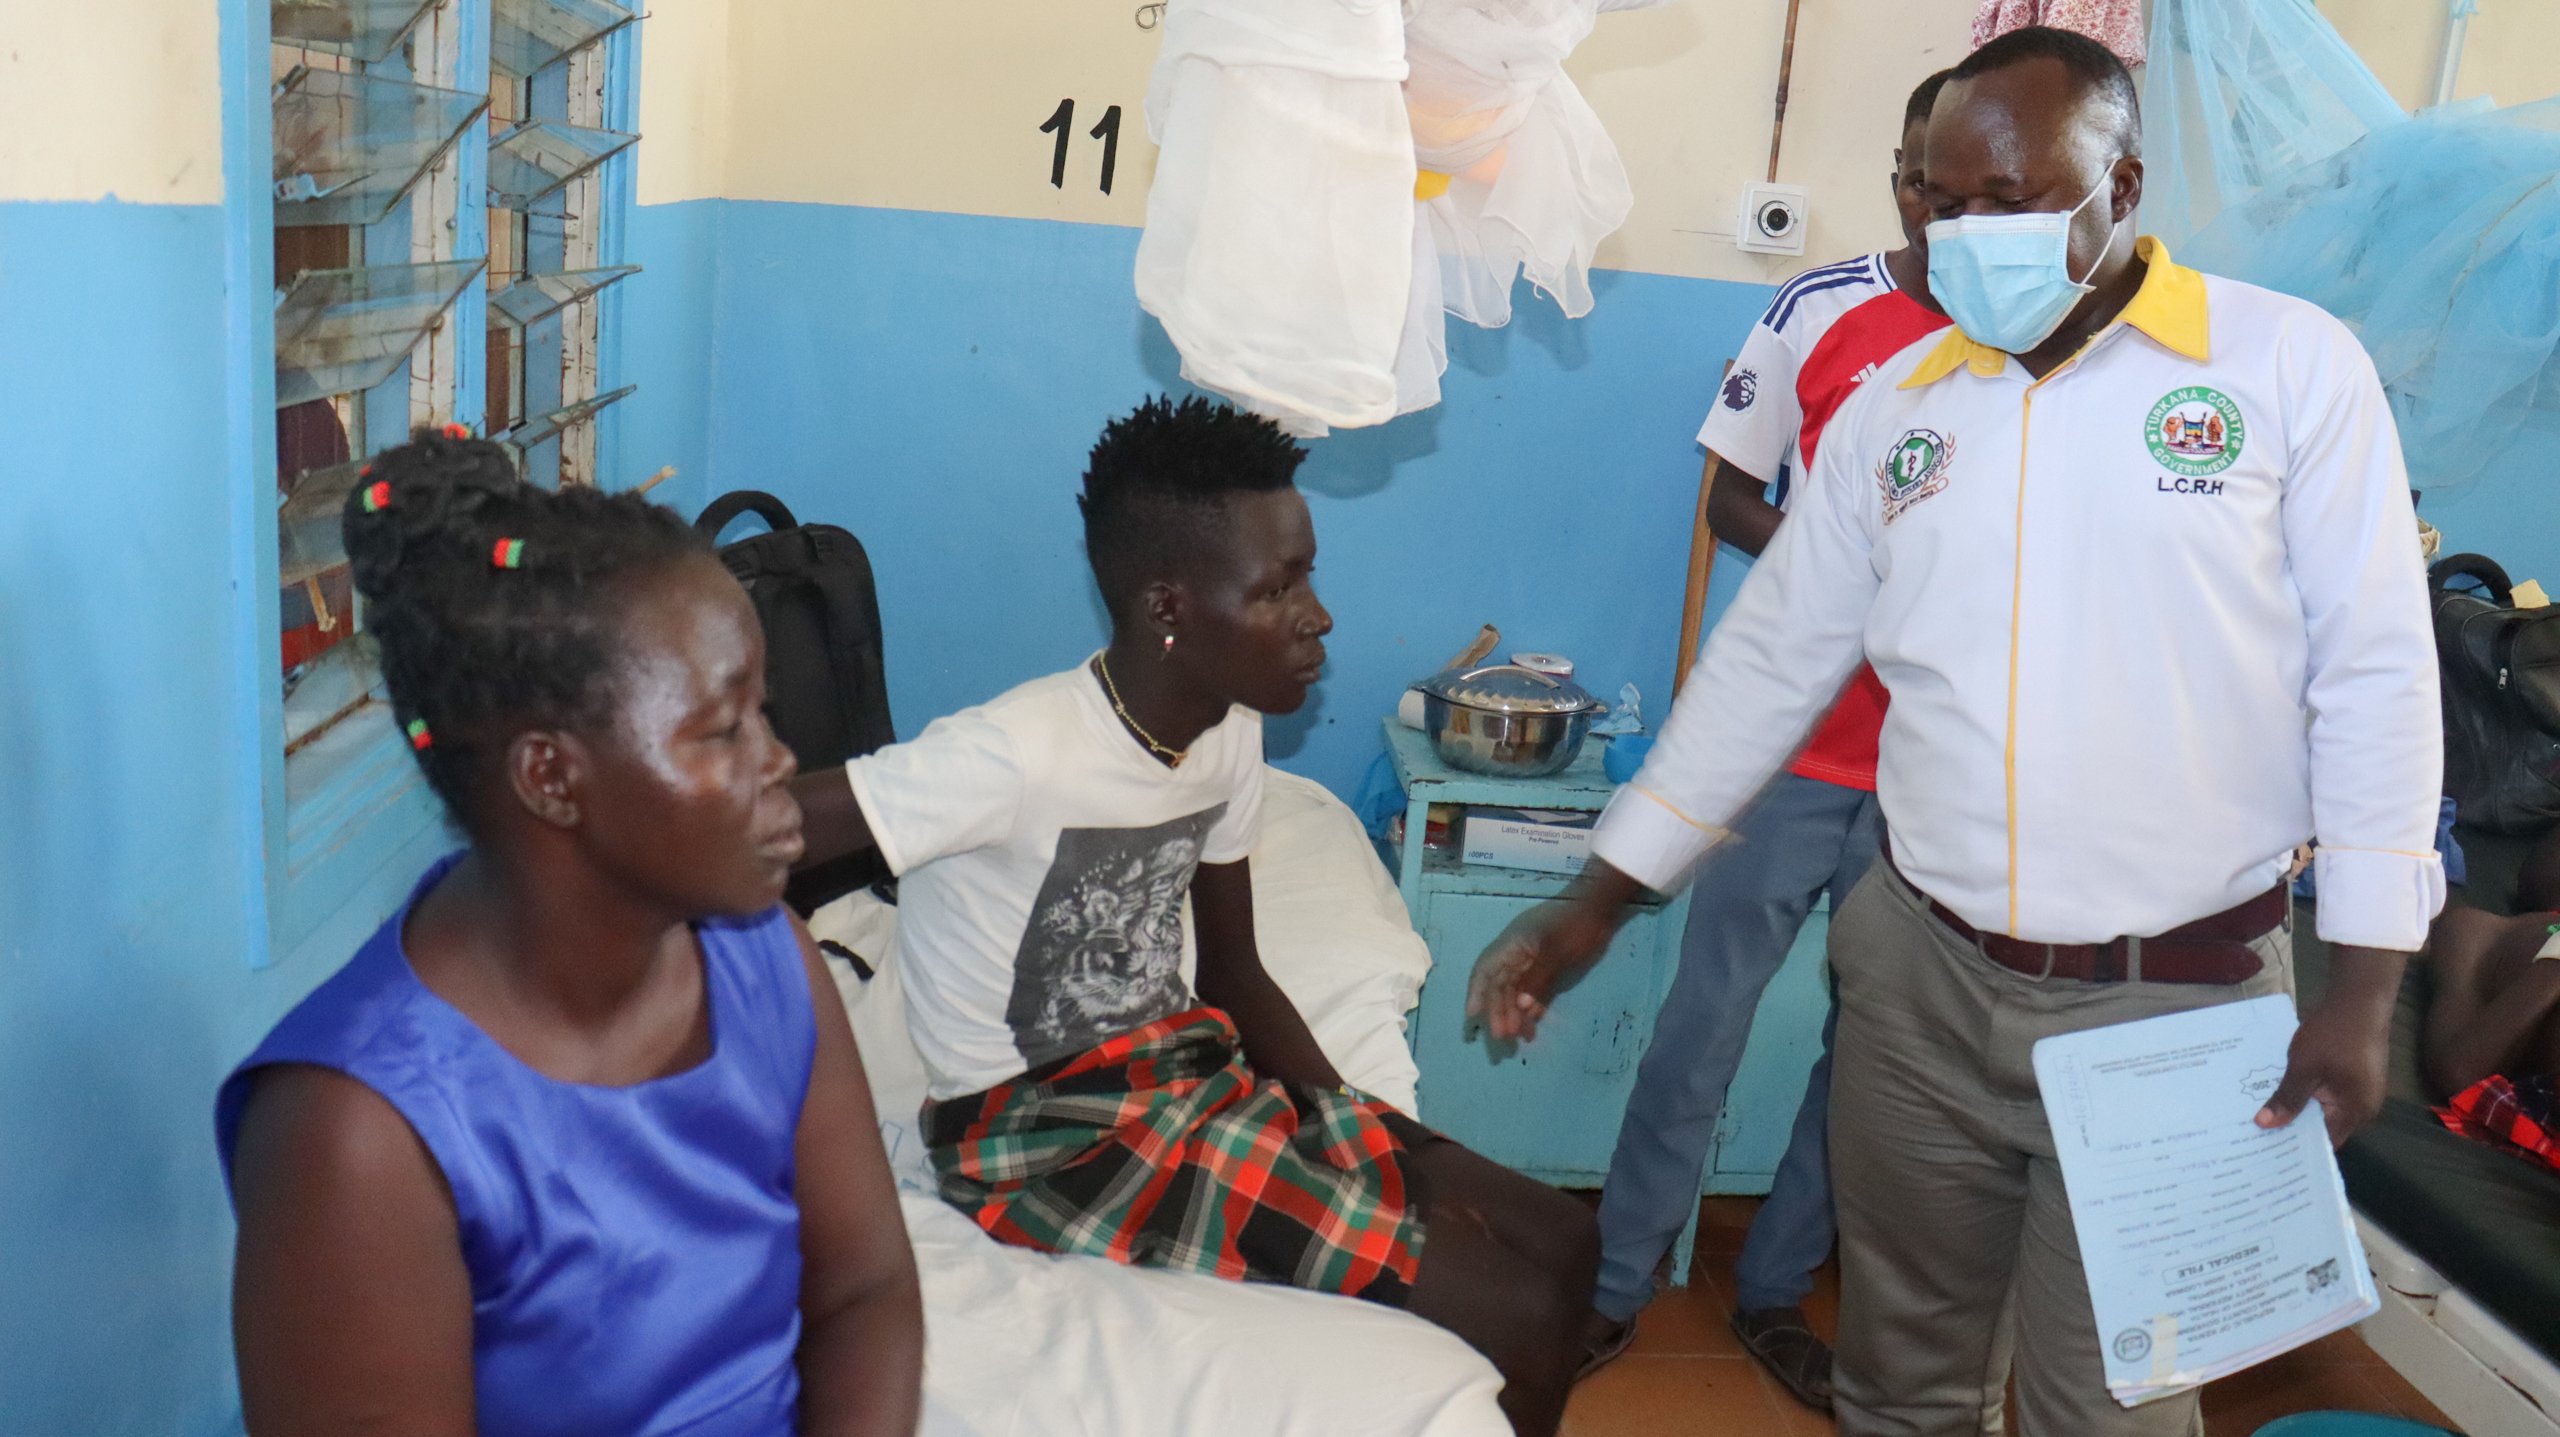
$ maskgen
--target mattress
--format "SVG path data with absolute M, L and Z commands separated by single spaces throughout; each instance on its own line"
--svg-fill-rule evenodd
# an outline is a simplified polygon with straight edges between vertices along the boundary
M 927 1079 L 905 1027 L 902 975 L 888 957 L 896 910 L 860 893 L 812 915 L 811 931 L 860 955 L 876 970 L 866 981 L 850 963 L 831 963 L 871 1083 L 922 1282 L 927 1324 L 925 1437 L 1508 1437 L 1495 1368 L 1453 1335 L 1416 1317 L 1351 1299 L 1118 1266 L 1100 1259 L 1052 1256 L 998 1244 L 937 1198 L 914 1123 Z M 1251 857 L 1257 937 L 1266 968 L 1292 999 L 1347 1082 L 1411 1112 L 1417 1079 L 1403 1030 L 1431 958 L 1354 815 L 1317 784 L 1274 770 L 1267 773 L 1262 835 Z
M 2509 1153 L 2456 1136 L 2420 1104 L 2393 1097 L 2374 1123 L 2340 1152 L 2341 1166 L 2353 1205 L 2545 1355 L 2560 1361 L 2560 1175 Z

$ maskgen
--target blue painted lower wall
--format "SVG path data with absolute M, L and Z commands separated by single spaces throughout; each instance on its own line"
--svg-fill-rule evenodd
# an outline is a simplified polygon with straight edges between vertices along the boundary
M 878 567 L 899 731 L 1076 661 L 1104 632 L 1083 568 L 1073 500 L 1085 450 L 1104 421 L 1151 392 L 1179 387 L 1177 355 L 1132 296 L 1134 230 L 822 205 L 705 201 L 639 209 L 632 256 L 656 269 L 633 283 L 633 335 L 656 334 L 666 379 L 634 401 L 637 470 L 686 452 L 709 460 L 663 493 L 691 510 L 726 487 L 761 487 L 862 536 Z M 1503 629 L 1508 646 L 1569 652 L 1599 693 L 1636 681 L 1656 707 L 1668 692 L 1700 455 L 1693 438 L 1718 374 L 1770 293 L 1762 286 L 1602 272 L 1592 315 L 1570 323 L 1524 289 L 1512 327 L 1492 332 L 1453 323 L 1443 405 L 1382 427 L 1315 442 L 1303 476 L 1323 544 L 1318 587 L 1338 618 L 1334 667 L 1313 713 L 1272 726 L 1274 759 L 1348 793 L 1376 751 L 1375 717 L 1487 621 Z M 2451 547 L 2496 554 L 2516 573 L 2560 582 L 2560 511 L 2545 476 L 2520 473 L 2424 502 Z M 1729 549 L 1720 560 L 1708 610 L 1718 614 L 1747 564 Z M 713 381 L 684 387 L 707 334 Z
M 651 494 L 693 514 L 707 490 L 716 425 L 712 389 L 714 320 L 719 290 L 719 238 L 725 203 L 712 201 L 635 208 L 623 238 L 624 260 L 644 269 L 608 291 L 608 323 L 619 324 L 619 338 L 612 343 L 618 370 L 602 377 L 604 389 L 635 382 L 639 392 L 604 412 L 611 485 L 635 484 L 671 465 L 678 473 Z
M 0 553 L 0 1434 L 158 1437 L 228 1430 L 237 1416 L 228 1328 L 231 1222 L 211 1142 L 214 1086 L 281 1011 L 343 959 L 378 915 L 348 911 L 263 971 L 262 855 L 256 851 L 264 738 L 234 701 L 249 665 L 239 607 L 249 576 L 232 572 L 235 482 L 227 456 L 224 230 L 219 207 L 1 203 L 0 210 Z
M 214 1085 L 286 1007 L 346 957 L 380 914 L 371 889 L 265 969 L 256 899 L 262 736 L 232 701 L 254 664 L 240 614 L 226 409 L 223 220 L 218 208 L 0 203 L 0 628 L 0 1434 L 188 1437 L 237 1429 L 227 1315 L 231 1226 L 210 1137 Z M 629 257 L 650 267 L 623 294 L 625 376 L 645 386 L 616 418 L 621 473 L 681 470 L 662 495 L 690 510 L 728 486 L 762 486 L 863 536 L 879 567 L 901 731 L 1079 658 L 1103 633 L 1080 555 L 1073 498 L 1084 452 L 1103 420 L 1177 381 L 1175 356 L 1129 296 L 1135 235 L 1124 230 L 829 207 L 707 202 L 638 209 Z M 1376 752 L 1375 721 L 1401 689 L 1490 620 L 1517 646 L 1570 651 L 1597 689 L 1634 679 L 1658 702 L 1668 688 L 1698 459 L 1691 437 L 1719 369 L 1766 296 L 1758 287 L 1604 273 L 1594 315 L 1570 325 L 1532 298 L 1505 332 L 1453 328 L 1446 403 L 1430 413 L 1317 443 L 1304 475 L 1325 550 L 1318 584 L 1338 615 L 1335 669 L 1312 713 L 1272 729 L 1281 762 L 1348 791 Z M 2453 543 L 2560 580 L 2560 520 L 2542 475 L 2514 475 L 2425 508 Z M 442 839 L 430 832 L 386 867 L 414 871 Z M 1727 556 L 1716 589 L 1729 594 L 1743 567 Z
M 1178 383 L 1178 356 L 1131 296 L 1134 230 L 813 205 L 704 202 L 639 210 L 633 257 L 680 266 L 707 225 L 717 234 L 709 472 L 675 492 L 690 507 L 731 486 L 779 493 L 803 519 L 840 522 L 863 538 L 878 570 L 899 732 L 1081 659 L 1105 632 L 1084 565 L 1075 501 L 1085 453 L 1105 420 Z M 1303 475 L 1322 545 L 1317 587 L 1337 617 L 1333 671 L 1308 714 L 1272 726 L 1274 758 L 1347 793 L 1378 750 L 1377 715 L 1490 621 L 1513 647 L 1566 651 L 1604 693 L 1632 680 L 1659 701 L 1671 675 L 1699 460 L 1692 438 L 1718 373 L 1767 298 L 1763 287 L 1602 273 L 1595 313 L 1573 324 L 1525 292 L 1513 327 L 1491 332 L 1453 325 L 1444 405 L 1383 427 L 1316 441 Z M 638 399 L 625 436 L 641 469 L 681 443 Z M 668 328 L 698 313 L 698 297 L 667 296 Z

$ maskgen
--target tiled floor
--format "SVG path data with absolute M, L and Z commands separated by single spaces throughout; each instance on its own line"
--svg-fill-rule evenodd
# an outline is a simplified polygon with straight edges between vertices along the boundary
M 1732 1262 L 1757 1200 L 1708 1199 L 1702 1220 L 1697 1267 L 1690 1288 L 1666 1292 L 1647 1309 L 1631 1352 L 1577 1388 L 1567 1413 L 1562 1437 L 1692 1437 L 1705 1432 L 1727 1437 L 1830 1437 L 1832 1422 L 1800 1406 L 1742 1350 L 1729 1327 Z M 2397 1415 L 2443 1425 L 2443 1416 L 2351 1333 L 2343 1332 L 2208 1388 L 2203 1399 L 2208 1437 L 2247 1437 L 2280 1415 L 2314 1410 L 2356 1410 Z M 1826 1268 L 1806 1309 L 1815 1327 L 1827 1334 L 1835 1328 L 1838 1300 L 1836 1271 Z

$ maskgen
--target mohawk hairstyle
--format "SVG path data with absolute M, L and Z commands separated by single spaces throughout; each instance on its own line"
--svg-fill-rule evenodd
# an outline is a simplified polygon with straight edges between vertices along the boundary
M 1270 421 L 1196 396 L 1176 401 L 1160 395 L 1107 425 L 1091 451 L 1079 501 L 1090 563 L 1105 601 L 1116 622 L 1146 583 L 1214 544 L 1223 532 L 1223 504 L 1232 494 L 1278 490 L 1290 486 L 1306 452 Z
M 507 449 L 455 429 L 424 429 L 372 460 L 342 509 L 342 530 L 368 632 L 377 640 L 394 722 L 410 732 L 415 757 L 448 811 L 467 833 L 475 828 L 469 804 L 509 738 L 526 728 L 589 725 L 604 721 L 612 699 L 604 681 L 614 655 L 614 611 L 622 584 L 685 555 L 709 552 L 709 543 L 673 512 L 637 496 L 574 486 L 553 492 L 523 481 Z

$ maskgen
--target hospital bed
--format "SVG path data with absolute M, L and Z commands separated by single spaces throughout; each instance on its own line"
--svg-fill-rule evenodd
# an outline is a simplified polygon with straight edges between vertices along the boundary
M 2560 1437 L 2560 1175 L 2451 1133 L 2431 1114 L 2418 1051 L 2430 975 L 2421 961 L 2412 963 L 2395 1016 L 2387 1103 L 2377 1121 L 2341 1151 L 2341 1165 L 2376 1278 L 2383 1309 L 2358 1329 L 2370 1346 L 2470 1437 Z M 2471 879 L 2456 901 L 2505 912 L 2522 844 L 2462 831 Z M 2328 952 L 2311 934 L 2312 915 L 2306 910 L 2296 922 L 2298 979 L 2307 998 L 2325 987 Z
M 998 1244 L 937 1198 L 915 1126 L 926 1074 L 906 1030 L 901 973 L 888 959 L 897 910 L 864 892 L 813 914 L 812 932 L 858 956 L 871 974 L 838 957 L 830 961 L 861 1048 L 921 1276 L 927 1317 L 925 1437 L 1508 1437 L 1493 1366 L 1452 1335 L 1418 1318 L 1355 1300 L 1191 1275 L 1134 1270 L 1094 1258 L 1052 1256 Z M 1314 782 L 1269 770 L 1260 842 L 1251 857 L 1258 943 L 1267 968 L 1298 1006 L 1345 1081 L 1411 1112 L 1417 1079 L 1403 1030 L 1431 958 L 1353 813 Z

